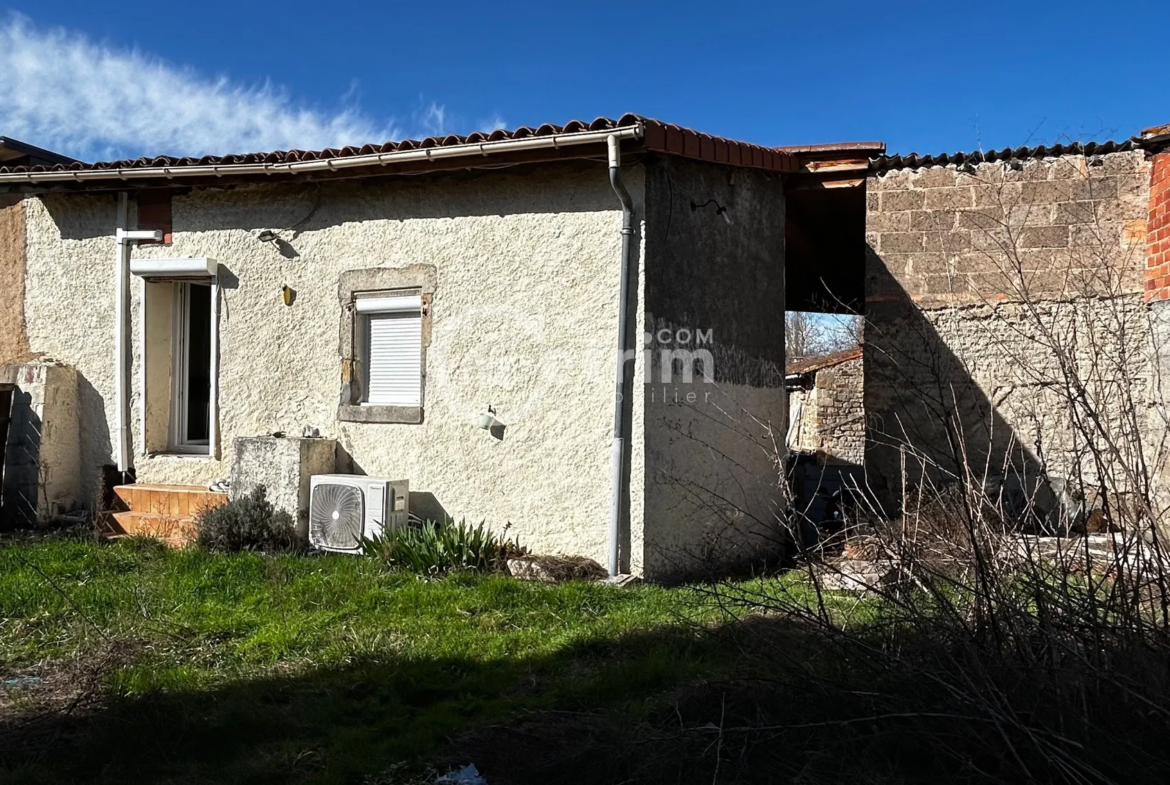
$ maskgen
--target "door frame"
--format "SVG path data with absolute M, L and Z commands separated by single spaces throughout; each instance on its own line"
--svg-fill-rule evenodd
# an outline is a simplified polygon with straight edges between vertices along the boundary
M 168 443 L 170 452 L 216 457 L 218 452 L 218 276 L 208 280 L 175 282 L 172 327 L 172 383 Z M 190 370 L 189 344 L 190 340 L 191 288 L 194 284 L 210 287 L 209 386 L 208 439 L 190 440 L 186 435 Z

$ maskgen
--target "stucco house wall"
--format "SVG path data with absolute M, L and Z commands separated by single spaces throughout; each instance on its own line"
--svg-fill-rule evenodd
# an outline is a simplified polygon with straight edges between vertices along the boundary
M 603 166 L 580 162 L 422 177 L 195 189 L 173 195 L 173 243 L 135 248 L 134 258 L 211 257 L 220 265 L 217 458 L 155 452 L 166 417 L 167 373 L 152 346 L 167 324 L 142 321 L 148 285 L 135 276 L 131 281 L 132 417 L 134 464 L 138 482 L 204 484 L 229 475 L 233 438 L 314 429 L 338 442 L 338 470 L 411 480 L 411 511 L 426 517 L 450 515 L 504 531 L 535 551 L 584 555 L 605 563 L 608 533 L 621 213 Z M 769 423 L 782 423 L 783 389 L 759 371 L 783 344 L 783 193 L 779 177 L 713 165 L 672 168 L 675 181 L 733 208 L 734 223 L 692 209 L 682 193 L 656 207 L 648 205 L 646 166 L 622 168 L 639 219 L 636 330 L 642 336 L 652 321 L 713 329 L 719 355 L 715 367 L 722 408 L 737 405 L 755 417 L 709 438 L 731 452 L 751 441 L 755 450 L 735 478 L 752 488 L 734 502 L 764 520 L 776 506 L 773 457 L 764 450 Z M 116 441 L 113 326 L 115 319 L 113 241 L 116 201 L 112 194 L 48 194 L 24 199 L 28 259 L 23 307 L 30 348 L 78 369 L 82 493 L 92 499 Z M 421 424 L 339 421 L 339 392 L 345 375 L 339 281 L 349 271 L 391 268 L 434 276 Z M 684 505 L 656 478 L 675 470 L 691 479 L 718 475 L 719 489 L 731 483 L 726 461 L 673 441 L 679 428 L 707 427 L 712 409 L 686 415 L 642 401 L 649 356 L 634 357 L 628 570 L 661 575 L 678 565 L 660 555 L 703 540 L 712 523 L 706 501 Z M 490 404 L 505 427 L 499 437 L 475 425 Z M 258 240 L 265 229 L 280 231 L 280 244 Z M 667 174 L 657 171 L 659 194 Z
M 201 484 L 229 475 L 232 438 L 313 427 L 337 440 L 357 472 L 411 479 L 413 511 L 425 516 L 448 514 L 504 530 L 535 550 L 577 553 L 604 560 L 609 499 L 612 375 L 620 252 L 620 210 L 602 167 L 559 165 L 502 173 L 314 185 L 264 185 L 225 190 L 197 190 L 173 198 L 173 245 L 136 248 L 139 257 L 212 257 L 221 264 L 219 387 L 220 459 L 143 453 L 141 431 L 143 281 L 132 281 L 133 413 L 135 464 L 138 481 Z M 83 472 L 86 488 L 95 489 L 115 431 L 113 363 L 114 279 L 112 266 L 113 196 L 50 195 L 26 200 L 29 256 L 25 303 L 29 340 L 35 349 L 77 367 L 90 392 L 81 403 Z M 438 275 L 432 307 L 433 335 L 427 358 L 423 422 L 415 425 L 337 422 L 340 379 L 338 278 L 346 270 L 431 264 Z M 311 215 L 287 240 L 292 252 L 257 240 L 257 230 L 289 226 Z M 491 404 L 506 427 L 502 440 L 476 427 L 475 420 Z M 643 189 L 637 169 L 625 176 L 639 208 Z M 282 303 L 284 285 L 297 293 L 291 307 Z M 634 458 L 640 461 L 640 439 L 634 439 Z
M 876 171 L 867 180 L 867 231 L 865 369 L 869 444 L 866 457 L 869 485 L 895 500 L 900 486 L 900 447 L 910 445 L 907 483 L 956 477 L 962 458 L 994 482 L 1031 483 L 1034 476 L 1092 484 L 1100 479 L 1091 456 L 1111 441 L 1127 445 L 1112 466 L 1141 463 L 1139 440 L 1154 448 L 1163 441 L 1152 415 L 1161 404 L 1148 358 L 1152 333 L 1144 299 L 1150 162 L 1140 149 L 1095 156 L 1067 155 L 968 166 L 942 165 Z M 1068 381 L 1084 381 L 1084 396 L 1101 415 L 1102 430 L 1088 439 L 1072 425 Z

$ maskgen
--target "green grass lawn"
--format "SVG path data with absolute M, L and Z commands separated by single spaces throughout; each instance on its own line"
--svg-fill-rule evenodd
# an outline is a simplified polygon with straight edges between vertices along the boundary
M 736 649 L 703 629 L 720 617 L 691 590 L 643 585 L 623 588 L 587 583 L 533 584 L 498 576 L 460 574 L 434 581 L 385 570 L 368 559 L 339 556 L 214 555 L 196 550 L 172 551 L 150 542 L 96 544 L 78 538 L 0 543 L 0 679 L 34 676 L 42 680 L 0 691 L 0 733 L 10 737 L 0 752 L 0 781 L 17 783 L 102 782 L 298 782 L 347 783 L 400 781 L 455 747 L 462 733 L 547 712 L 586 712 L 625 723 L 657 709 L 672 688 L 729 671 Z M 99 700 L 30 725 L 29 720 L 51 697 L 58 709 L 93 676 Z

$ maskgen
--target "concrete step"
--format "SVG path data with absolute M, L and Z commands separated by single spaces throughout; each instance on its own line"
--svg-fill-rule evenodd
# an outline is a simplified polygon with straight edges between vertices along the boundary
M 178 544 L 184 544 L 194 539 L 197 529 L 194 520 L 190 518 L 178 518 L 154 513 L 121 512 L 113 514 L 115 534 L 127 535 L 150 536 Z
M 179 518 L 193 518 L 200 510 L 221 505 L 227 501 L 227 494 L 213 492 L 202 486 L 147 484 L 120 485 L 114 488 L 115 495 L 125 506 L 128 511 L 159 514 Z

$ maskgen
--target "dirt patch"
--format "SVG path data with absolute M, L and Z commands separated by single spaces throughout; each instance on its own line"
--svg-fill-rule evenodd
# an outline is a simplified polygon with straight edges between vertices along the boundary
M 606 579 L 608 572 L 594 560 L 582 557 L 542 556 L 525 556 L 507 559 L 508 572 L 516 578 L 554 583 L 572 580 L 594 581 Z
M 125 641 L 117 641 L 106 645 L 99 650 L 73 660 L 47 660 L 32 666 L 0 673 L 0 748 L 12 753 L 48 748 L 69 726 L 70 720 L 98 708 L 103 699 L 102 685 L 107 676 L 130 661 L 137 647 Z

